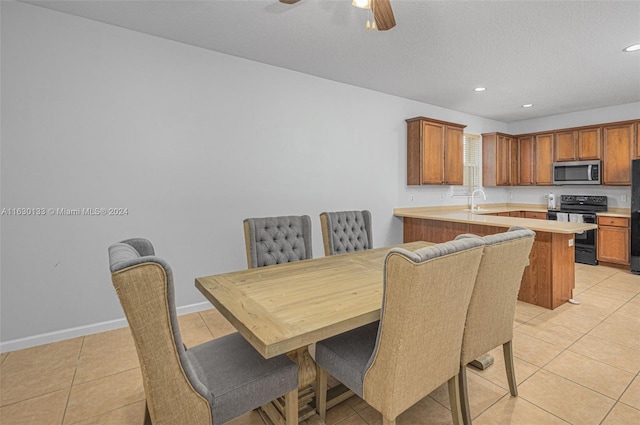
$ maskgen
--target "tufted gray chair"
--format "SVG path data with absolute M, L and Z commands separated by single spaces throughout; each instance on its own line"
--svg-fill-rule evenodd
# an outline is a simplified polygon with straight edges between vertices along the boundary
M 325 254 L 326 256 L 370 249 L 373 247 L 372 240 L 371 213 L 367 210 L 361 211 L 322 212 L 320 216 Z
M 311 221 L 308 215 L 301 216 L 288 216 L 257 218 L 248 218 L 243 221 L 248 268 L 253 268 L 298 261 L 312 258 Z
M 140 362 L 146 399 L 145 425 L 181 424 L 200 425 L 219 425 L 285 395 L 286 425 L 298 425 L 298 366 L 285 355 L 265 359 L 237 332 L 195 346 L 187 350 L 182 342 L 175 305 L 173 275 L 168 263 L 155 255 L 151 241 L 137 237 L 109 246 L 109 260 L 113 283 L 130 327 Z

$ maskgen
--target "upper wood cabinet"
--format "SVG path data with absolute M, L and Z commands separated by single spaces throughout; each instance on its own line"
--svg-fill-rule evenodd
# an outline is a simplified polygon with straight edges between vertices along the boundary
M 482 163 L 483 177 L 483 186 L 503 186 L 516 185 L 518 182 L 518 141 L 513 136 L 501 133 L 488 133 L 482 135 L 482 145 L 483 159 Z
M 553 158 L 554 154 L 553 143 L 553 133 L 547 133 L 545 134 L 539 134 L 535 135 L 534 150 L 534 181 L 536 185 L 553 185 Z
M 582 128 L 577 130 L 578 137 L 577 150 L 577 160 L 598 160 L 602 158 L 602 152 L 601 127 L 591 127 L 589 128 Z
M 463 131 L 466 126 L 422 117 L 418 117 L 406 120 L 407 124 L 407 185 L 442 184 L 463 185 Z
M 635 151 L 634 158 L 639 159 L 640 159 L 640 121 L 639 121 L 635 123 L 636 127 L 636 134 L 635 147 Z
M 600 127 L 591 127 L 587 128 L 571 129 L 555 132 L 554 135 L 554 161 L 560 162 L 564 161 L 587 160 L 596 160 L 601 159 L 601 146 Z
M 618 124 L 606 125 L 602 127 L 603 139 L 603 169 L 602 184 L 607 185 L 631 185 L 631 166 L 632 150 L 635 146 L 636 124 L 627 122 Z
M 553 133 L 555 137 L 554 146 L 554 161 L 573 161 L 577 159 L 577 132 L 572 130 Z
M 518 185 L 535 185 L 534 174 L 534 136 L 530 135 L 518 137 L 517 141 L 518 145 Z

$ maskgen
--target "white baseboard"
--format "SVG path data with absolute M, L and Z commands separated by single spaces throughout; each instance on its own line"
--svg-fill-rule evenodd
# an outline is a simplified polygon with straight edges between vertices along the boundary
M 7 341 L 0 342 L 0 353 L 4 353 L 69 339 L 121 328 L 129 326 L 125 318 L 122 318 L 109 321 L 51 332 Z M 206 310 L 214 308 L 209 302 L 203 302 L 180 307 L 176 309 L 178 315 L 182 315 Z

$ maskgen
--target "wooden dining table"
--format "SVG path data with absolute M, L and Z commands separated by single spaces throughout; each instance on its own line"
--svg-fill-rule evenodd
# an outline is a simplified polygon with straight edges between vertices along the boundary
M 299 391 L 300 421 L 314 417 L 313 403 L 315 395 L 311 386 L 315 379 L 316 365 L 307 348 L 316 342 L 379 320 L 382 301 L 384 258 L 391 247 L 386 247 L 350 253 L 196 278 L 195 285 L 203 294 L 258 352 L 267 359 L 284 353 L 299 364 Z M 280 400 L 273 405 L 263 406 L 264 410 L 274 423 L 284 423 L 282 416 L 283 406 Z M 412 242 L 397 246 L 413 251 L 434 244 L 427 242 Z M 349 393 L 334 396 L 330 393 L 328 397 L 328 408 L 349 397 Z

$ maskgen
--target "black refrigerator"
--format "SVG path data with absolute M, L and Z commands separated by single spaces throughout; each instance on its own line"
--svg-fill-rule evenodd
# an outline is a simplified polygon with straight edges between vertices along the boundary
M 640 159 L 632 161 L 632 176 L 631 199 L 631 253 L 630 260 L 632 273 L 640 274 Z

